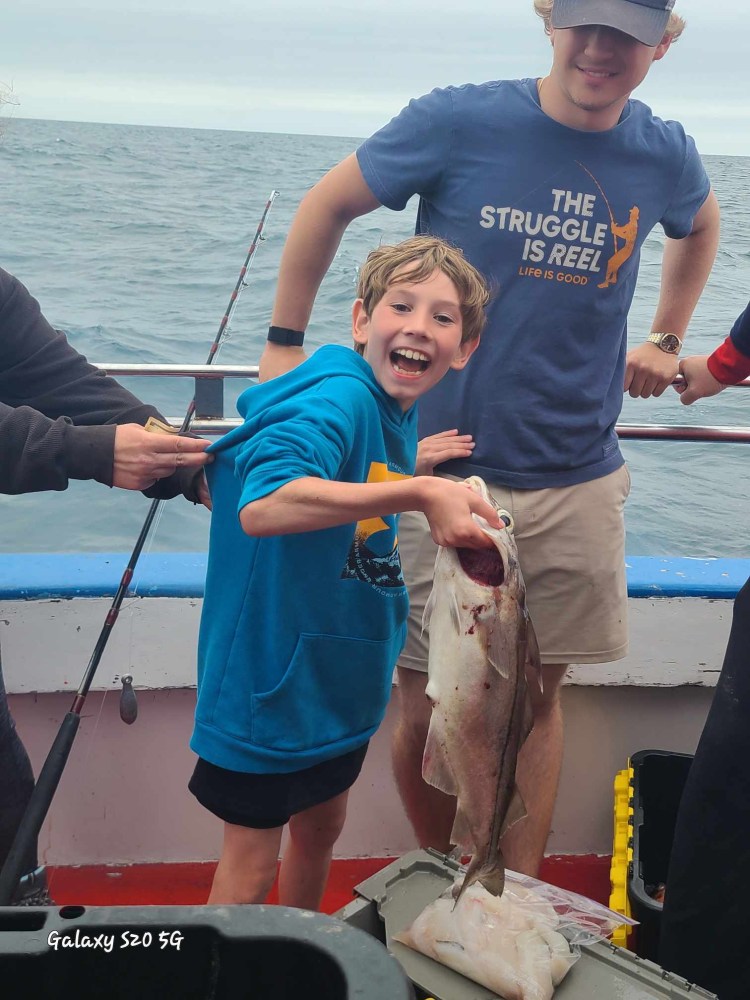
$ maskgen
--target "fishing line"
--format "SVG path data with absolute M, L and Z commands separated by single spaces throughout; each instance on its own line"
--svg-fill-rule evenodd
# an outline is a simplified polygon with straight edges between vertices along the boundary
M 35 843 L 59 783 L 78 729 L 84 703 L 124 600 L 129 590 L 136 566 L 161 507 L 162 501 L 155 498 L 151 504 L 123 574 L 70 710 L 65 717 L 41 770 L 12 846 L 0 873 L 0 906 L 9 905 L 17 894 L 28 846 Z M 213 364 L 242 291 L 247 283 L 245 279 L 263 235 L 268 214 L 279 192 L 273 190 L 265 206 L 224 315 L 209 350 L 206 365 Z M 186 433 L 190 428 L 196 409 L 195 397 L 188 408 L 178 433 Z

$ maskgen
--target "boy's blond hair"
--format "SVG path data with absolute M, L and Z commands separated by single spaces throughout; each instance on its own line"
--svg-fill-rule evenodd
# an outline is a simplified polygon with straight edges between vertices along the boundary
M 436 271 L 441 271 L 452 281 L 458 293 L 462 324 L 461 344 L 475 340 L 480 336 L 486 322 L 485 308 L 490 297 L 486 282 L 478 270 L 466 260 L 460 249 L 437 237 L 429 236 L 416 236 L 395 245 L 382 245 L 370 252 L 359 273 L 356 296 L 362 300 L 364 313 L 369 317 L 390 286 L 397 280 L 418 283 L 425 281 Z M 364 350 L 362 345 L 355 343 L 355 350 L 362 355 Z
M 552 26 L 551 23 L 551 15 L 554 4 L 554 0 L 533 0 L 534 10 L 544 21 L 545 33 L 550 34 Z M 665 30 L 665 35 L 669 40 L 673 42 L 677 40 L 685 29 L 686 23 L 682 17 L 672 12 Z

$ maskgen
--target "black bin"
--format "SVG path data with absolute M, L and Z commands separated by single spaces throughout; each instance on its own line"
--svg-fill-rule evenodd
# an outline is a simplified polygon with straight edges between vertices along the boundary
M 633 918 L 640 922 L 635 931 L 636 951 L 639 956 L 656 961 L 658 952 L 662 905 L 651 894 L 654 888 L 666 881 L 678 809 L 693 755 L 658 750 L 642 750 L 631 756 L 633 815 L 633 858 L 628 873 L 627 885 L 628 897 Z
M 4 984 L 17 983 L 15 996 L 47 1000 L 100 1000 L 104 997 L 132 1000 L 302 1000 L 309 997 L 336 1000 L 414 1000 L 412 985 L 385 947 L 368 934 L 326 915 L 281 906 L 183 907 L 66 907 L 60 909 L 0 908 L 0 975 Z

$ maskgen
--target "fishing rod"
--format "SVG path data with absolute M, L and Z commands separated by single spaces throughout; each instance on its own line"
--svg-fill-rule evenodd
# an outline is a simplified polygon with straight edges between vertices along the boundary
M 0 906 L 11 905 L 18 891 L 29 846 L 35 842 L 59 784 L 79 726 L 83 706 L 134 573 L 138 561 L 162 501 L 153 499 L 125 569 L 72 705 L 62 723 L 36 782 L 32 794 L 9 853 L 0 873 Z M 210 348 L 206 365 L 211 365 L 216 357 L 241 294 L 247 283 L 245 279 L 263 235 L 267 217 L 279 191 L 273 190 L 266 204 L 228 304 Z M 136 718 L 137 709 L 130 676 L 123 677 L 123 690 L 120 711 L 123 721 L 132 722 Z M 188 432 L 197 407 L 194 398 L 190 403 L 178 433 Z M 174 429 L 156 421 L 157 426 L 169 431 Z

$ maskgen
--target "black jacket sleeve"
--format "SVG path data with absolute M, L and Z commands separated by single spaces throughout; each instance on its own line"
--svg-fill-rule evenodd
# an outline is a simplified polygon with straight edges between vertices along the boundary
M 145 424 L 150 415 L 163 419 L 155 408 L 144 404 L 124 388 L 88 363 L 45 319 L 36 300 L 18 280 L 0 268 L 0 493 L 14 493 L 66 489 L 70 479 L 93 479 L 112 486 L 115 425 L 127 423 Z M 190 480 L 195 478 L 194 470 L 167 478 L 147 491 L 149 496 L 171 497 L 182 491 L 195 500 Z

